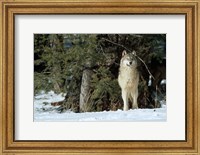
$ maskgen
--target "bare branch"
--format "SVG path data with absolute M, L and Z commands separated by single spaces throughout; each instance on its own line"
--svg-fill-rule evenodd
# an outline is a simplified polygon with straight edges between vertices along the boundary
M 151 77 L 155 80 L 154 76 L 152 75 L 145 62 L 136 54 L 135 55 L 144 65 L 148 72 Z
M 114 42 L 105 38 L 101 38 L 104 40 L 116 45 L 121 47 L 130 52 L 133 52 L 130 50 L 124 46 L 120 44 Z

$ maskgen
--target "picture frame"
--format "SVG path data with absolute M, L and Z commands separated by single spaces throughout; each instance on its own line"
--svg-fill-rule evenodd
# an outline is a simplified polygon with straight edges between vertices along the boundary
M 200 60 L 199 49 L 200 39 L 199 35 L 200 31 L 199 21 L 200 9 L 199 10 L 200 0 L 191 0 L 187 1 L 177 0 L 172 1 L 166 0 L 147 0 L 143 1 L 133 0 L 127 0 L 123 1 L 119 0 L 110 0 L 106 1 L 102 0 L 85 0 L 81 1 L 77 0 L 73 1 L 67 0 L 56 0 L 52 1 L 42 0 L 14 0 L 4 0 L 0 2 L 1 13 L 0 22 L 1 24 L 0 31 L 0 48 L 0 83 L 1 81 L 0 90 L 0 111 L 1 115 L 0 120 L 0 137 L 1 141 L 0 150 L 1 154 L 9 155 L 10 154 L 82 154 L 162 154 L 200 154 L 200 105 L 199 107 L 200 97 L 199 93 L 200 89 Z M 35 141 L 15 140 L 15 79 L 15 71 L 14 69 L 15 63 L 14 59 L 15 55 L 15 35 L 14 24 L 15 20 L 14 16 L 21 14 L 35 14 L 39 15 L 46 14 L 124 14 L 150 14 L 169 15 L 184 14 L 186 17 L 186 42 L 186 71 L 186 137 L 186 141 L 102 141 L 59 141 L 55 140 L 45 141 Z

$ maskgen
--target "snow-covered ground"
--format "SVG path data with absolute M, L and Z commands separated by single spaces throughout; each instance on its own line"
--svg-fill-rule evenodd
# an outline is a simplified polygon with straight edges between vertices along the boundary
M 162 108 L 152 109 L 138 109 L 126 111 L 119 110 L 115 111 L 92 112 L 80 113 L 75 113 L 71 111 L 67 111 L 63 113 L 60 113 L 55 109 L 59 107 L 57 106 L 51 106 L 51 102 L 55 102 L 64 100 L 64 98 L 65 94 L 56 94 L 52 91 L 51 91 L 47 93 L 42 92 L 41 94 L 35 96 L 34 101 L 34 121 L 41 122 L 54 122 L 75 121 L 138 121 L 166 121 L 167 117 L 167 109 L 165 104 L 162 105 Z

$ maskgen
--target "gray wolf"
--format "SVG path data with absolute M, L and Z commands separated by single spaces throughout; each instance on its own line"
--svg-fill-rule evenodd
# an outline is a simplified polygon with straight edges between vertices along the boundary
M 124 103 L 124 107 L 123 110 L 126 111 L 129 109 L 129 105 L 128 101 L 130 100 L 132 103 L 132 107 L 133 109 L 137 109 L 138 107 L 137 101 L 138 95 L 138 89 L 139 77 L 139 73 L 137 69 L 137 59 L 135 55 L 135 51 L 132 52 L 134 53 L 128 53 L 124 50 L 122 53 L 122 57 L 120 63 L 119 73 L 118 78 L 118 82 L 121 88 L 122 94 L 122 98 Z

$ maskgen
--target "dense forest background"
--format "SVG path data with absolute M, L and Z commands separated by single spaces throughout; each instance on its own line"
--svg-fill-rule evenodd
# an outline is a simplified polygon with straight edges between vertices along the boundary
M 65 100 L 58 103 L 60 105 L 58 111 L 63 112 L 66 110 L 70 109 L 75 112 L 97 111 L 122 109 L 123 103 L 121 96 L 121 91 L 117 80 L 120 61 L 123 49 L 125 49 L 129 52 L 135 50 L 138 57 L 138 69 L 140 73 L 139 92 L 138 102 L 139 108 L 151 108 L 160 107 L 160 101 L 166 99 L 166 86 L 161 81 L 166 78 L 166 34 L 34 34 L 34 93 L 37 94 L 42 90 L 47 92 L 51 90 L 57 93 L 63 92 L 66 93 Z

